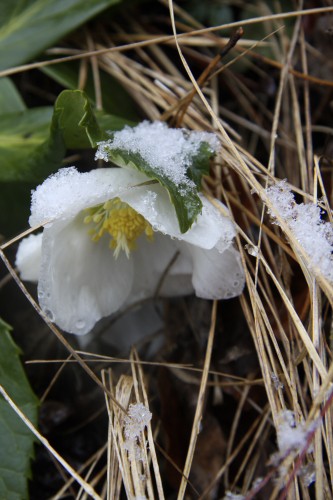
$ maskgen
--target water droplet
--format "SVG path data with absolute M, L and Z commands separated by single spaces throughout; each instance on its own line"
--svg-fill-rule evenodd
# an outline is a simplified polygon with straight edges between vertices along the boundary
M 249 245 L 248 249 L 248 253 L 253 256 L 256 257 L 258 256 L 258 251 L 257 247 L 250 247 Z
M 238 287 L 240 283 L 238 282 L 240 281 L 236 280 L 233 282 L 233 286 L 236 287 Z
M 44 298 L 44 292 L 42 291 L 38 291 L 38 298 L 40 299 Z
M 82 319 L 78 319 L 75 324 L 76 328 L 80 330 L 84 328 L 86 324 L 84 320 Z

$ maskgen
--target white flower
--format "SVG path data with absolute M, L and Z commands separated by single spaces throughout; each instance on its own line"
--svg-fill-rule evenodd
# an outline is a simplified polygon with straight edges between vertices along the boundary
M 45 313 L 63 330 L 77 334 L 84 334 L 90 331 L 98 320 L 137 300 L 154 295 L 159 287 L 159 296 L 173 296 L 194 293 L 199 297 L 211 299 L 225 299 L 239 295 L 243 289 L 244 277 L 239 254 L 231 245 L 236 232 L 232 222 L 202 196 L 203 209 L 197 220 L 185 234 L 181 234 L 175 211 L 167 192 L 160 184 L 142 184 L 148 181 L 146 176 L 133 170 L 109 168 L 80 173 L 71 166 L 50 177 L 33 192 L 30 222 L 31 226 L 45 225 L 42 236 L 39 240 L 42 246 L 39 266 L 33 260 L 38 258 L 38 252 L 23 240 L 20 245 L 16 263 L 24 278 L 37 281 L 39 302 Z M 169 269 L 168 264 L 178 255 Z
M 39 277 L 39 270 L 41 258 L 42 232 L 36 235 L 32 234 L 29 236 L 23 239 L 19 246 L 16 257 L 16 266 L 19 268 L 21 277 L 23 280 L 32 281 L 37 281 Z

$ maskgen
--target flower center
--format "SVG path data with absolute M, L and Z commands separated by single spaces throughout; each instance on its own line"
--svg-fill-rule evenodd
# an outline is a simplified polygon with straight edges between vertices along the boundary
M 117 197 L 102 204 L 87 209 L 88 214 L 84 219 L 84 224 L 95 224 L 95 227 L 89 231 L 93 241 L 97 242 L 106 232 L 111 236 L 109 248 L 114 249 L 114 255 L 116 259 L 122 249 L 129 259 L 130 251 L 136 249 L 136 239 L 144 232 L 148 239 L 152 241 L 153 235 L 153 231 L 152 227 L 148 221 L 131 207 L 127 203 L 123 202 Z

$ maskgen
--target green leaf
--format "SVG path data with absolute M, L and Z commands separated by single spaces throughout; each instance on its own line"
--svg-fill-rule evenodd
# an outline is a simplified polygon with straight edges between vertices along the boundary
M 202 176 L 209 175 L 210 164 L 210 160 L 213 155 L 209 144 L 205 142 L 201 142 L 199 149 L 197 154 L 192 157 L 192 162 L 191 166 L 187 169 L 187 174 L 190 179 L 193 180 L 199 190 L 201 189 Z
M 25 110 L 26 108 L 25 104 L 11 79 L 9 78 L 0 78 L 0 115 L 10 113 L 21 112 Z
M 78 90 L 72 91 L 64 90 L 57 99 L 53 111 L 51 107 L 36 108 L 2 116 L 0 122 L 0 182 L 32 182 L 36 184 L 61 167 L 67 149 L 95 148 L 97 142 L 107 137 L 106 130 L 119 130 L 129 121 L 100 112 L 95 115 L 88 99 L 84 92 Z
M 108 138 L 107 131 L 116 131 L 131 123 L 124 119 L 101 112 L 94 113 L 88 98 L 83 91 L 63 91 L 59 96 L 53 109 L 48 107 L 28 109 L 18 113 L 12 113 L 1 116 L 0 125 L 0 233 L 10 236 L 25 228 L 29 210 L 31 189 L 44 180 L 47 176 L 61 168 L 66 154 L 66 149 L 79 149 L 96 147 L 96 142 Z
M 75 149 L 95 147 L 98 141 L 102 139 L 105 135 L 100 128 L 91 107 L 89 100 L 84 92 L 79 90 L 70 91 L 65 89 L 58 97 L 55 104 L 51 128 L 51 138 L 55 139 L 57 135 L 61 135 L 64 142 L 65 147 L 69 149 Z
M 68 33 L 105 9 L 119 2 L 120 0 L 30 0 L 21 1 L 1 0 L 0 19 L 0 71 L 28 61 Z
M 185 182 L 177 185 L 171 178 L 164 174 L 159 172 L 154 166 L 149 164 L 143 159 L 139 153 L 135 153 L 122 149 L 114 149 L 110 146 L 106 146 L 105 149 L 109 160 L 121 167 L 128 167 L 133 168 L 143 173 L 148 177 L 157 181 L 168 190 L 171 201 L 174 205 L 181 232 L 184 233 L 189 230 L 202 210 L 202 204 L 196 188 L 192 185 Z M 207 143 L 202 143 L 198 154 L 193 158 L 194 162 L 188 170 L 188 177 L 195 182 L 199 189 L 201 186 L 201 178 L 203 173 L 207 173 L 209 166 L 209 159 L 212 155 L 212 151 Z
M 33 446 L 35 437 L 5 400 L 1 396 L 0 404 L 0 498 L 11 500 L 20 500 L 28 498 L 28 487 L 27 483 L 31 473 L 30 468 L 30 461 L 34 454 Z M 0 319 L 0 383 L 21 410 L 33 424 L 37 426 L 37 418 L 38 400 L 31 389 L 19 358 L 19 349 L 13 341 L 10 334 L 11 327 Z
M 46 141 L 50 122 L 52 117 L 52 107 L 44 107 L 27 110 L 17 113 L 13 113 L 1 116 L 0 125 L 0 180 L 5 182 L 14 181 L 28 181 L 35 180 L 33 171 L 30 170 L 31 166 L 33 153 Z
M 113 78 L 100 69 L 100 78 L 101 94 L 103 98 L 103 110 L 110 115 L 116 115 L 137 123 L 139 119 L 137 109 L 132 99 L 123 87 Z M 74 61 L 70 64 L 64 63 L 45 67 L 40 70 L 64 87 L 70 90 L 76 89 L 78 85 L 80 66 L 79 62 Z M 93 105 L 95 102 L 95 86 L 91 70 L 89 66 L 84 91 Z

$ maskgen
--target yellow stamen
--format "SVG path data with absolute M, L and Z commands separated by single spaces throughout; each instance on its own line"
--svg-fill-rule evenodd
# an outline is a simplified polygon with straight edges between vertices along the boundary
M 151 225 L 145 218 L 126 203 L 121 201 L 119 198 L 115 198 L 100 205 L 87 209 L 88 214 L 84 219 L 85 224 L 94 224 L 95 228 L 89 231 L 93 241 L 97 242 L 107 232 L 111 237 L 110 244 L 110 248 L 114 249 L 114 255 L 116 259 L 122 249 L 129 258 L 130 251 L 136 249 L 136 241 L 139 236 L 144 233 L 150 241 L 153 237 L 153 230 Z

